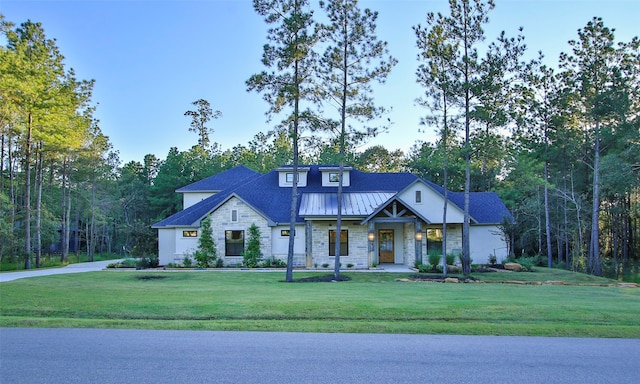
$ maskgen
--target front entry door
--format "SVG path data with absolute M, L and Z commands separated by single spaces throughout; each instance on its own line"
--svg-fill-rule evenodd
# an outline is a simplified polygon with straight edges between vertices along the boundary
M 394 229 L 380 229 L 378 238 L 379 240 L 379 263 L 394 263 L 395 259 L 394 254 Z

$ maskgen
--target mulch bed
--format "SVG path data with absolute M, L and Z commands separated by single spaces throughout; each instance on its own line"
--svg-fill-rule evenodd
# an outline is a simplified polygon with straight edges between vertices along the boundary
M 344 275 L 339 275 L 339 279 L 336 280 L 333 274 L 327 274 L 329 275 L 325 275 L 309 277 L 304 278 L 294 279 L 293 282 L 305 283 L 324 282 L 350 281 L 352 279 L 348 276 Z

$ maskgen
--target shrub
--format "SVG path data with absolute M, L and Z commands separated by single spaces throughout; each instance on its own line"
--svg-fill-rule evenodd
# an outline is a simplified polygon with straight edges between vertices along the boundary
M 493 255 L 489 255 L 488 260 L 489 264 L 493 265 L 497 264 L 497 258 L 496 256 L 492 254 Z
M 442 258 L 441 254 L 434 252 L 430 252 L 428 255 L 429 265 L 430 263 L 431 269 L 435 270 L 440 263 L 440 262 Z
M 140 257 L 136 263 L 136 269 L 140 269 L 153 268 L 157 267 L 159 264 L 158 255 L 153 255 L 155 256 L 146 256 Z
M 451 253 L 446 255 L 446 261 L 447 265 L 454 265 L 456 259 L 456 255 Z
M 190 256 L 189 255 L 185 255 L 183 259 L 182 263 L 185 268 L 189 268 L 192 267 L 192 260 Z
M 207 268 L 213 265 L 217 258 L 217 248 L 213 236 L 211 225 L 211 220 L 208 215 L 204 220 L 201 221 L 201 233 L 198 242 L 198 248 L 194 254 L 194 258 L 196 261 L 196 267 L 201 268 Z
M 139 262 L 135 259 L 129 258 L 127 258 L 120 262 L 108 264 L 107 268 L 136 268 Z
M 538 264 L 536 262 L 536 257 L 522 257 L 516 260 L 516 262 L 520 264 L 523 268 L 522 267 L 522 271 L 533 271 L 533 267 Z
M 430 265 L 421 264 L 417 264 L 417 268 L 419 273 L 425 273 L 432 272 L 432 269 Z
M 278 268 L 283 268 L 287 266 L 286 262 L 282 260 L 278 259 L 273 259 L 272 262 L 272 266 Z
M 248 231 L 248 235 L 247 246 L 242 254 L 243 258 L 243 266 L 250 268 L 254 268 L 258 266 L 261 259 L 262 259 L 263 255 L 261 251 L 261 246 L 260 239 L 261 235 L 259 227 L 254 223 L 249 227 Z

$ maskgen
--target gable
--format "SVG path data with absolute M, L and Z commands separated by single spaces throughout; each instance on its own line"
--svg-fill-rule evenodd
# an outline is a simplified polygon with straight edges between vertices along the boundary
M 443 223 L 443 218 L 444 198 L 443 189 L 437 190 L 430 184 L 426 183 L 422 180 L 417 180 L 398 194 L 399 198 L 408 204 L 413 211 L 425 218 L 427 222 L 434 223 Z M 447 223 L 462 223 L 464 220 L 464 211 L 457 205 L 453 201 L 449 200 L 447 207 Z M 417 199 L 419 193 L 420 200 Z
M 408 204 L 399 199 L 396 194 L 382 204 L 360 223 L 364 224 L 371 220 L 392 222 L 397 221 L 406 221 L 407 219 L 416 217 L 425 222 L 430 224 L 430 221 L 418 212 L 414 211 L 412 207 Z

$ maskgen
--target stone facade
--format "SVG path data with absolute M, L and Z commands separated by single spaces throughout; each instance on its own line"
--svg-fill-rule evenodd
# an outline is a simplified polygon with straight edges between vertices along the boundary
M 243 260 L 242 256 L 225 256 L 225 231 L 232 230 L 240 230 L 244 231 L 244 240 L 246 245 L 249 227 L 254 224 L 259 227 L 261 235 L 261 251 L 265 257 L 271 257 L 271 231 L 266 219 L 241 200 L 234 196 L 210 215 L 211 219 L 211 225 L 218 252 L 218 256 L 223 258 L 224 265 L 238 265 L 242 264 Z
M 340 260 L 343 268 L 347 268 L 348 264 L 352 264 L 354 268 L 368 268 L 368 256 L 367 229 L 366 225 L 361 225 L 351 222 L 346 222 L 342 224 L 341 229 L 348 231 L 348 240 L 349 250 L 348 255 L 341 255 Z M 335 261 L 335 256 L 329 256 L 329 230 L 336 230 L 336 225 L 332 222 L 316 221 L 312 223 L 311 234 L 312 238 L 310 242 L 313 266 L 322 267 L 324 263 L 329 265 L 329 268 L 333 268 Z

